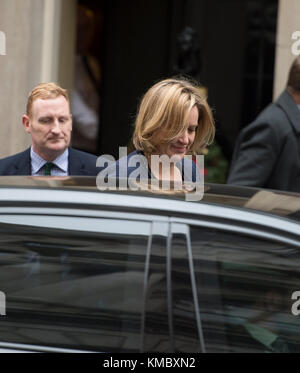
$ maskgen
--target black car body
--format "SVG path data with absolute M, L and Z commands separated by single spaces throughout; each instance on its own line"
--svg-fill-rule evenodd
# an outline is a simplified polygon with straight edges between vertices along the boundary
M 28 351 L 165 352 L 300 352 L 300 316 L 298 316 L 297 293 L 300 289 L 300 195 L 232 186 L 206 185 L 203 199 L 198 202 L 186 202 L 183 193 L 172 193 L 117 191 L 98 191 L 94 178 L 59 178 L 8 177 L 0 179 L 0 289 L 2 293 L 0 324 L 0 346 L 3 350 Z

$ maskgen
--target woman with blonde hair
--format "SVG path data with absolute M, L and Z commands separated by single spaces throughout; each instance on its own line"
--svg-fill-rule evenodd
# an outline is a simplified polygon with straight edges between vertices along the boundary
M 164 179 L 163 167 L 154 167 L 154 156 L 166 156 L 172 161 L 168 174 L 169 180 L 183 180 L 196 181 L 200 177 L 199 172 L 194 162 L 190 159 L 183 159 L 187 155 L 195 155 L 200 153 L 201 149 L 213 140 L 215 131 L 213 117 L 202 88 L 196 84 L 186 79 L 171 78 L 160 81 L 151 87 L 146 93 L 141 100 L 136 118 L 133 142 L 136 150 L 127 156 L 118 160 L 116 166 L 116 176 L 136 177 L 136 170 L 140 171 L 140 178 L 151 178 Z

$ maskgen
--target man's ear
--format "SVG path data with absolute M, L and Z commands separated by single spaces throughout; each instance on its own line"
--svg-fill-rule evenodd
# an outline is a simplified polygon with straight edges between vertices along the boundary
M 73 123 L 72 118 L 72 114 L 70 114 L 70 120 L 71 126 L 71 130 L 72 132 L 72 127 Z
M 26 132 L 29 133 L 30 133 L 30 120 L 29 116 L 25 115 L 23 115 L 22 118 L 22 123 Z

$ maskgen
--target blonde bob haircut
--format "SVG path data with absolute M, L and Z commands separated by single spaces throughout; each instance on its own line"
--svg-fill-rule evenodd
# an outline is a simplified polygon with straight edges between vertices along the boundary
M 55 83 L 51 82 L 48 83 L 42 83 L 36 86 L 29 94 L 27 102 L 26 115 L 30 117 L 32 116 L 32 110 L 33 102 L 37 99 L 43 99 L 43 100 L 56 98 L 60 96 L 64 96 L 67 101 L 70 107 L 70 102 L 69 97 L 67 91 L 59 86 Z
M 199 154 L 201 148 L 209 144 L 213 141 L 215 133 L 215 128 L 212 113 L 207 103 L 206 96 L 203 92 L 203 89 L 195 83 L 185 79 L 174 78 L 162 80 L 150 88 L 143 97 L 140 103 L 135 122 L 135 128 L 133 136 L 133 143 L 136 149 L 144 151 L 147 154 L 155 154 L 158 145 L 163 143 L 166 144 L 171 142 L 178 137 L 182 135 L 188 126 L 188 119 L 191 109 L 196 106 L 199 112 L 199 118 L 194 141 L 189 150 L 189 154 Z M 160 139 L 158 144 L 157 140 L 158 136 Z

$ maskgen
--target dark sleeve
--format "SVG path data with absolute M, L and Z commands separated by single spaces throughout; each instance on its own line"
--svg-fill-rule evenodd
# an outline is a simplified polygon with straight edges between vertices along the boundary
M 192 165 L 193 169 L 192 174 L 192 181 L 195 182 L 200 182 L 201 178 L 200 170 L 196 163 L 193 160 Z
M 182 174 L 183 181 L 188 181 L 197 182 L 201 181 L 201 176 L 199 167 L 201 167 L 201 164 L 197 165 L 193 160 L 187 157 L 184 157 L 181 161 L 176 164 L 177 166 L 180 170 Z
M 234 184 L 246 186 L 263 187 L 267 184 L 276 163 L 280 149 L 278 135 L 275 131 L 276 126 L 270 124 L 264 121 L 254 122 L 243 130 L 240 134 L 237 141 L 227 182 L 229 184 Z

